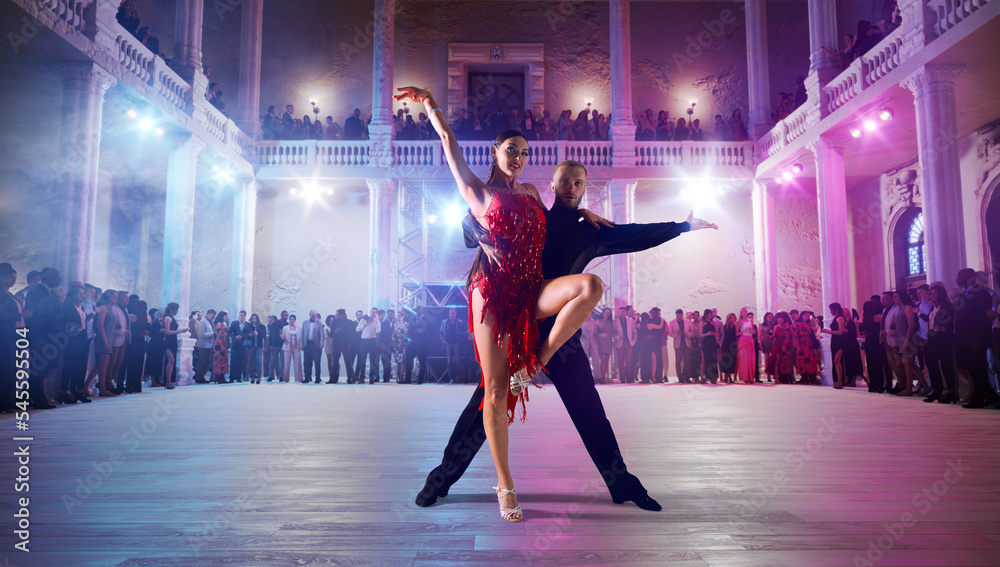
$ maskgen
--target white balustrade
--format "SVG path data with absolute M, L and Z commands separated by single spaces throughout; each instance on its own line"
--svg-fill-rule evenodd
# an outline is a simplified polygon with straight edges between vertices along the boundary
M 116 38 L 115 43 L 118 50 L 118 60 L 124 69 L 146 84 L 150 83 L 151 72 L 155 57 L 150 50 L 116 22 L 114 25 Z
M 77 31 L 82 32 L 85 27 L 85 23 L 83 19 L 83 10 L 96 0 L 43 0 L 42 4 L 54 13 L 71 27 Z
M 934 25 L 934 33 L 939 37 L 952 28 L 963 21 L 988 3 L 991 0 L 930 0 L 927 4 L 929 9 L 936 14 L 936 21 Z

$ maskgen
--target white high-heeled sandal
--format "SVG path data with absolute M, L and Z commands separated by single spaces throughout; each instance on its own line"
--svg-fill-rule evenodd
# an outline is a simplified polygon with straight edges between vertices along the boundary
M 513 395 L 517 396 L 529 386 L 533 383 L 530 376 L 527 372 L 525 367 L 522 367 L 510 377 L 510 390 Z
M 503 519 L 513 522 L 520 522 L 523 518 L 523 513 L 519 505 L 514 508 L 507 508 L 500 505 L 500 512 Z M 516 497 L 516 492 L 514 488 L 508 489 L 502 489 L 497 486 L 493 486 L 497 494 L 498 500 L 509 494 L 514 494 Z

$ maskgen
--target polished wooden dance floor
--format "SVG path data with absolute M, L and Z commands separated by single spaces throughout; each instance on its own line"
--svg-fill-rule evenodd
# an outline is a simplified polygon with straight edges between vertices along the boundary
M 976 410 L 826 387 L 790 386 L 604 386 L 600 389 L 629 465 L 665 508 L 659 514 L 613 504 L 551 386 L 532 394 L 527 423 L 512 426 L 512 467 L 525 515 L 524 523 L 503 522 L 489 487 L 496 481 L 487 449 L 480 453 L 464 479 L 438 505 L 422 510 L 412 500 L 436 460 L 472 387 L 435 385 L 315 385 L 267 383 L 179 387 L 32 413 L 30 423 L 30 553 L 12 552 L 14 493 L 13 420 L 5 414 L 2 504 L 5 566 L 227 566 L 250 567 L 337 565 L 406 566 L 530 565 L 699 566 L 1000 566 L 1000 410 Z

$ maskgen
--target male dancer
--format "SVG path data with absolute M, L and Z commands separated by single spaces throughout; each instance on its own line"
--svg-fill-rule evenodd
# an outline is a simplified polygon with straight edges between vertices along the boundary
M 587 170 L 580 162 L 564 160 L 555 170 L 551 187 L 555 195 L 553 207 L 545 213 L 547 230 L 542 260 L 543 276 L 547 279 L 583 272 L 589 262 L 599 256 L 641 251 L 669 241 L 684 232 L 718 226 L 692 217 L 682 223 L 631 224 L 600 228 L 579 221 L 578 208 L 586 190 Z M 631 500 L 643 510 L 659 511 L 662 507 L 647 492 L 638 479 L 628 471 L 597 391 L 587 357 L 580 342 L 581 334 L 579 330 L 556 353 L 545 367 L 588 451 L 609 489 L 613 501 L 620 504 Z M 445 449 L 442 463 L 432 470 L 416 500 L 418 506 L 429 506 L 448 494 L 448 490 L 463 474 L 486 439 L 480 404 L 486 391 L 480 386 L 461 415 Z M 497 254 L 478 223 L 467 217 L 463 223 L 468 248 L 482 245 L 489 255 Z M 539 323 L 541 341 L 551 329 L 554 317 Z

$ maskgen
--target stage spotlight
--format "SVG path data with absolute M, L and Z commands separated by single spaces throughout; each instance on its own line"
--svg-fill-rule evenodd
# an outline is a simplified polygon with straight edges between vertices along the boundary
M 138 112 L 134 109 L 128 109 L 126 113 L 125 114 L 128 119 L 134 119 L 138 116 Z
M 796 163 L 791 166 L 791 168 L 792 172 L 796 175 L 800 175 L 803 171 L 803 167 L 800 163 Z
M 297 195 L 299 191 L 297 188 L 293 187 L 294 188 L 290 188 L 289 191 L 290 195 L 295 196 Z
M 427 215 L 427 223 L 430 224 L 435 224 L 437 221 L 437 216 L 434 214 L 431 214 Z
M 864 129 L 870 132 L 877 130 L 877 124 L 874 120 L 870 119 L 865 119 L 863 123 Z
M 465 211 L 461 205 L 457 203 L 452 203 L 447 206 L 445 218 L 448 224 L 454 226 L 460 226 L 465 215 Z
M 164 128 L 160 127 L 157 127 L 154 131 L 155 135 L 160 136 L 164 135 L 165 131 Z
M 143 118 L 139 123 L 139 127 L 144 130 L 149 130 L 153 128 L 154 124 L 153 120 L 149 118 Z
M 787 170 L 785 170 L 781 172 L 781 178 L 785 181 L 790 181 L 793 179 L 793 175 L 791 171 Z
M 849 131 L 851 136 L 854 138 L 860 138 L 862 134 L 862 132 L 859 128 L 855 127 L 851 127 Z
M 885 108 L 879 111 L 878 116 L 881 120 L 887 122 L 893 119 L 894 115 L 893 111 L 889 108 Z

